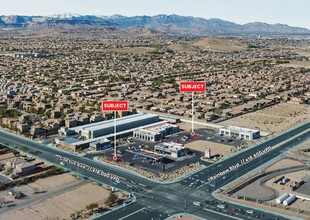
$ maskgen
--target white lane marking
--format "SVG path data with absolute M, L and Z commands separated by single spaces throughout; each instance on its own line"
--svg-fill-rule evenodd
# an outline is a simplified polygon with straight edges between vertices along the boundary
M 212 212 L 218 214 L 231 218 L 239 220 L 243 220 L 243 219 L 235 217 L 235 216 L 228 215 L 223 213 L 214 211 L 206 208 L 204 208 L 204 210 Z
M 137 213 L 145 209 L 145 207 L 144 207 L 140 209 L 125 216 L 119 219 L 120 220 L 124 219 Z

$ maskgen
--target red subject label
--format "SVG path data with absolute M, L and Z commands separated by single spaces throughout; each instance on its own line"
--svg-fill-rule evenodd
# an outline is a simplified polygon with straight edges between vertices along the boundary
M 102 104 L 102 110 L 105 111 L 127 111 L 128 109 L 128 101 L 103 101 Z
M 179 86 L 180 92 L 205 92 L 206 90 L 206 82 L 202 81 L 195 81 L 191 82 L 181 81 L 180 84 L 180 88 Z

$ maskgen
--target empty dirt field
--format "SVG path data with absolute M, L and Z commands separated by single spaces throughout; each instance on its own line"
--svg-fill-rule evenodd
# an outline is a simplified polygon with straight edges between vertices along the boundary
M 123 48 L 117 48 L 111 49 L 107 49 L 107 51 L 111 51 L 119 53 L 125 53 L 140 54 L 144 54 L 156 51 L 156 48 L 148 47 L 125 47 Z
M 180 216 L 176 216 L 168 219 L 171 220 L 177 220 L 175 219 L 180 220 L 197 220 L 201 219 L 197 217 L 197 218 L 193 216 L 189 215 L 181 215 L 181 218 Z
M 300 146 L 293 150 L 291 152 L 297 155 L 307 156 L 310 157 L 310 141 L 308 141 L 304 143 L 300 145 Z
M 310 66 L 310 61 L 291 61 L 290 63 L 286 64 L 280 64 L 279 66 L 287 67 L 300 68 L 308 68 L 309 70 Z
M 299 105 L 284 103 L 280 103 L 280 104 L 261 110 L 236 117 L 232 119 L 219 123 L 219 124 L 224 125 L 231 125 L 249 128 L 256 129 L 263 131 L 278 133 L 282 132 L 297 125 L 305 122 L 310 120 L 310 108 L 305 105 Z
M 266 169 L 266 172 L 280 170 L 278 169 L 283 169 L 296 166 L 300 166 L 304 164 L 303 163 L 299 161 L 290 159 L 284 159 L 280 160 L 270 166 Z
M 53 176 L 46 178 L 40 179 L 32 183 L 28 184 L 31 188 L 37 189 L 41 191 L 46 191 L 53 188 L 66 185 L 70 183 L 78 181 L 77 178 L 69 174 L 63 174 L 59 175 Z
M 241 51 L 246 49 L 246 46 L 241 43 L 237 41 L 234 41 L 225 39 L 210 37 L 209 38 L 203 39 L 192 44 L 197 47 L 198 47 L 203 50 L 218 51 Z
M 206 146 L 210 148 L 211 152 L 211 155 L 215 155 L 218 154 L 222 155 L 227 156 L 233 153 L 231 149 L 235 149 L 235 147 L 219 143 L 217 143 L 209 141 L 197 140 L 199 141 L 195 141 L 185 144 L 185 148 L 186 147 L 193 150 L 204 152 Z
M 85 209 L 85 206 L 97 202 L 100 206 L 108 198 L 109 194 L 108 190 L 100 186 L 90 183 L 88 184 L 76 189 L 62 193 L 60 195 L 49 198 L 25 208 L 8 212 L 1 215 L 1 220 L 13 220 L 11 219 L 25 220 L 58 219 L 71 219 L 70 214 L 74 213 L 81 210 Z

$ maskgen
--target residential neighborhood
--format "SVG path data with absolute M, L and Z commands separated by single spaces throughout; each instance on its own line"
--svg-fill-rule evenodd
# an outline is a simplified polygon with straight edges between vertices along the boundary
M 225 51 L 213 50 L 209 38 L 155 36 L 103 37 L 90 36 L 91 40 L 76 36 L 61 36 L 56 40 L 50 36 L 35 37 L 27 36 L 1 36 L 0 69 L 2 73 L 0 80 L 1 126 L 30 137 L 39 137 L 54 134 L 62 127 L 68 128 L 113 118 L 112 114 L 101 112 L 101 101 L 111 99 L 127 99 L 131 109 L 146 110 L 174 115 L 179 117 L 192 118 L 192 103 L 194 103 L 195 113 L 194 117 L 208 122 L 218 122 L 283 102 L 296 105 L 309 103 L 309 70 L 307 66 L 310 58 L 300 53 L 300 48 L 309 45 L 309 41 L 290 38 L 243 37 L 217 38 L 219 42 L 230 42 L 243 46 L 236 50 L 232 47 Z M 194 101 L 191 93 L 179 93 L 179 81 L 206 81 L 206 93 L 194 93 Z

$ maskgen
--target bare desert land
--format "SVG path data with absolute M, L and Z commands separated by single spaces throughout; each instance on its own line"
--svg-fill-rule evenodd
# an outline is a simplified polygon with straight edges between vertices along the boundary
M 245 115 L 233 118 L 229 120 L 219 123 L 222 125 L 231 125 L 250 128 L 254 129 L 258 129 L 262 131 L 266 131 L 275 133 L 279 133 L 291 128 L 297 125 L 310 120 L 310 108 L 305 105 L 297 105 L 285 103 L 280 103 L 280 104 L 255 112 L 249 113 Z
M 67 185 L 70 183 L 79 181 L 77 178 L 69 174 L 61 174 L 63 175 L 52 176 L 48 178 L 46 178 L 40 179 L 32 183 L 28 184 L 31 188 L 42 190 L 47 190 L 52 189 L 56 187 Z
M 176 216 L 169 219 L 173 220 L 177 219 L 180 220 L 198 220 L 200 219 L 195 217 L 188 215 L 181 216 L 183 215 L 179 216 Z
M 224 155 L 224 157 L 225 157 L 233 153 L 233 149 L 235 149 L 235 147 L 219 143 L 211 142 L 212 141 L 197 140 L 199 141 L 195 141 L 185 144 L 185 148 L 186 147 L 193 150 L 204 152 L 206 146 L 210 148 L 212 156 L 213 155 L 220 154 L 220 155 Z
M 303 163 L 299 161 L 290 159 L 282 159 L 268 167 L 267 169 L 266 167 L 266 171 L 275 171 L 281 169 L 297 166 L 303 165 Z
M 216 38 L 210 37 L 193 43 L 193 45 L 198 47 L 204 50 L 219 51 L 236 51 L 245 50 L 246 48 L 243 44 L 236 41 L 233 41 L 225 39 Z
M 120 48 L 108 49 L 108 51 L 110 51 L 120 53 L 125 53 L 140 54 L 144 54 L 156 51 L 156 48 L 148 47 L 122 47 L 124 48 Z
M 88 183 L 79 187 L 71 189 L 55 196 L 51 196 L 43 200 L 36 203 L 32 204 L 25 208 L 19 209 L 15 209 L 11 211 L 6 212 L 0 216 L 1 219 L 6 220 L 18 219 L 21 220 L 26 220 L 33 219 L 31 220 L 50 219 L 71 219 L 70 216 L 71 214 L 84 209 L 88 205 L 92 203 L 98 203 L 99 205 L 103 205 L 105 200 L 109 197 L 110 191 L 98 185 L 92 183 Z M 64 174 L 60 175 L 38 180 L 33 183 L 29 184 L 29 187 L 33 187 L 43 189 L 47 191 L 56 187 L 64 186 L 76 181 L 82 181 L 75 178 L 75 177 L 69 174 Z
M 280 66 L 286 67 L 301 68 L 310 68 L 310 61 L 293 61 L 287 64 L 281 64 Z

